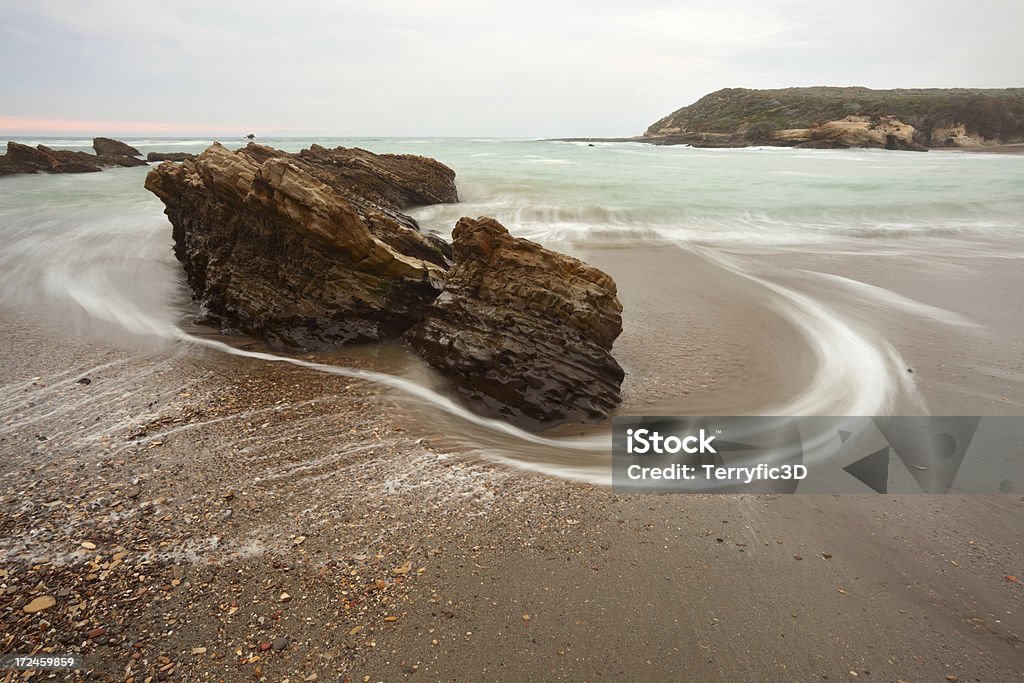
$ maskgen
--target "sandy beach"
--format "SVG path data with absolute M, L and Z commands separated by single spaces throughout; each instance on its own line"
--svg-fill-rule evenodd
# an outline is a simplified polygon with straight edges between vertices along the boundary
M 891 496 L 615 495 L 607 488 L 541 476 L 466 456 L 407 414 L 398 397 L 367 383 L 176 344 L 145 347 L 63 336 L 21 312 L 5 309 L 0 330 L 5 361 L 0 371 L 0 447 L 3 451 L 2 644 L 4 651 L 82 651 L 90 677 L 99 680 L 471 680 L 475 679 L 618 680 L 629 677 L 741 680 L 1011 680 L 1024 662 L 1020 517 L 1024 500 L 1018 492 L 1003 496 Z M 921 316 L 891 315 L 889 331 L 913 368 L 918 388 L 935 414 L 1020 414 L 1022 319 L 1001 305 L 1017 279 L 1014 259 L 923 260 L 900 257 L 801 254 L 760 257 L 761 267 L 797 285 L 810 277 L 841 307 L 846 284 L 807 271 L 852 277 L 970 318 L 980 329 L 964 325 L 962 337 L 929 325 Z M 42 617 L 23 612 L 41 585 L 57 599 Z
M 934 148 L 932 151 L 973 153 L 1004 154 L 1024 154 L 1024 143 L 1018 143 L 1014 144 L 1004 144 L 978 145 L 950 148 Z

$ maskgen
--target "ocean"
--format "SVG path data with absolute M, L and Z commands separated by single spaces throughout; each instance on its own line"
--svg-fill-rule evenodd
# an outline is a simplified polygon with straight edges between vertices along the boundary
M 256 142 L 290 151 L 316 144 L 431 156 L 455 169 L 461 203 L 411 209 L 422 228 L 448 236 L 459 216 L 494 216 L 513 233 L 586 260 L 615 276 L 624 306 L 624 332 L 613 351 L 627 373 L 619 415 L 716 414 L 834 415 L 919 414 L 967 408 L 978 395 L 969 376 L 952 373 L 941 390 L 915 376 L 915 358 L 946 368 L 934 345 L 953 338 L 962 349 L 1009 333 L 992 303 L 1020 321 L 1019 259 L 1024 255 L 1024 156 L 943 152 L 916 153 L 876 150 L 698 149 L 625 143 L 577 143 L 518 139 L 262 138 Z M 160 202 L 143 188 L 145 167 L 78 175 L 0 177 L 0 304 L 33 316 L 58 334 L 94 337 L 148 354 L 202 348 L 251 357 L 252 363 L 292 362 L 313 371 L 347 374 L 377 383 L 413 422 L 439 433 L 465 451 L 518 466 L 590 481 L 606 480 L 609 426 L 566 427 L 534 435 L 468 412 L 436 377 L 397 343 L 288 357 L 192 324 L 195 311 L 171 246 L 171 232 Z M 202 151 L 212 139 L 124 138 L 141 151 Z M 1019 404 L 1023 377 L 1017 357 L 1007 375 L 1010 412 Z M 17 141 L 89 151 L 91 139 L 39 139 Z M 246 140 L 220 140 L 229 147 L 242 146 Z

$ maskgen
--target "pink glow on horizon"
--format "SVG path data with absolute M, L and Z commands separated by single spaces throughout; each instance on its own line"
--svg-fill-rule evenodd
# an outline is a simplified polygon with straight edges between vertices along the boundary
M 244 130 L 240 127 L 208 124 L 154 122 L 53 119 L 10 117 L 0 116 L 0 131 L 27 133 L 40 133 L 44 132 L 93 134 L 97 132 L 116 131 L 122 133 L 215 133 L 219 132 L 244 133 L 252 132 L 248 129 Z

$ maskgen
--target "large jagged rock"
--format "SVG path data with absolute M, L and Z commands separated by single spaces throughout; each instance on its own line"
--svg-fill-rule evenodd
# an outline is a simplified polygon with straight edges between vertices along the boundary
M 464 397 L 491 414 L 531 428 L 569 422 L 602 420 L 619 402 L 623 371 L 609 352 L 621 329 L 621 309 L 614 282 L 609 275 L 576 259 L 549 250 L 528 240 L 513 237 L 493 218 L 462 218 L 453 231 L 454 263 L 442 292 L 423 319 L 404 335 L 408 342 L 430 365 L 444 374 Z
M 135 148 L 123 142 L 114 139 L 103 137 L 97 137 L 93 139 L 93 148 L 98 156 L 129 156 L 134 157 L 141 156 L 141 153 Z
M 7 153 L 0 157 L 0 175 L 35 173 L 77 173 L 98 172 L 107 167 L 126 167 L 147 165 L 145 161 L 129 156 L 97 156 L 83 152 L 52 149 L 44 145 L 39 145 L 35 148 L 11 141 L 7 145 Z
M 205 317 L 226 330 L 237 330 L 290 346 L 317 347 L 396 336 L 416 322 L 440 291 L 448 264 L 444 240 L 423 235 L 413 219 L 399 210 L 414 203 L 457 200 L 453 171 L 435 160 L 403 155 L 376 155 L 360 150 L 314 148 L 295 155 L 254 144 L 233 152 L 216 143 L 195 159 L 177 163 L 165 162 L 147 174 L 146 186 L 163 201 L 174 232 L 175 250 Z

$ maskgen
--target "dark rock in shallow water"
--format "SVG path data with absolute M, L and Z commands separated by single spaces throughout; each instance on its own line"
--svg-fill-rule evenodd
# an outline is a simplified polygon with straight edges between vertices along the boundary
M 147 164 L 143 160 L 126 156 L 97 156 L 84 152 L 53 149 L 41 144 L 35 148 L 11 141 L 8 145 L 7 154 L 0 157 L 0 175 L 35 173 L 77 173 L 98 172 L 105 167 L 118 166 L 138 166 Z
M 130 156 L 135 157 L 142 155 L 139 151 L 123 142 L 105 137 L 97 137 L 93 139 L 93 148 L 98 156 Z
M 151 162 L 170 161 L 181 162 L 187 160 L 196 158 L 195 154 L 183 152 L 149 152 L 146 157 L 146 161 Z
M 294 155 L 253 143 L 235 153 L 216 143 L 192 161 L 162 164 L 148 174 L 145 186 L 162 199 L 173 228 L 176 256 L 183 264 L 191 287 L 207 318 L 227 330 L 238 330 L 291 346 L 316 347 L 396 336 L 416 322 L 439 292 L 449 263 L 436 241 L 421 234 L 414 220 L 399 211 L 414 202 L 457 201 L 453 171 L 435 160 L 403 155 L 376 155 L 360 150 L 315 148 Z
M 116 156 L 102 155 L 98 157 L 101 167 L 131 167 L 148 166 L 146 160 L 140 158 L 128 156 Z
M 10 141 L 7 144 L 7 152 L 3 160 L 4 165 L 13 168 L 25 169 L 13 172 L 27 173 L 42 172 L 50 172 L 53 165 L 53 158 L 43 150 Z
M 39 144 L 37 149 L 49 155 L 54 161 L 56 165 L 52 172 L 78 172 L 65 168 L 73 165 L 90 166 L 96 167 L 90 170 L 101 170 L 107 167 L 135 167 L 148 165 L 144 160 L 128 156 L 116 156 L 105 155 L 97 156 L 78 151 L 57 150 Z
M 500 223 L 490 218 L 462 218 L 454 229 L 454 262 L 443 291 L 422 320 L 404 335 L 409 343 L 428 363 L 449 378 L 460 394 L 490 413 L 531 428 L 567 422 L 602 420 L 620 401 L 620 387 L 624 373 L 609 351 L 621 331 L 621 308 L 611 276 L 574 258 L 553 252 L 533 242 L 512 237 Z

